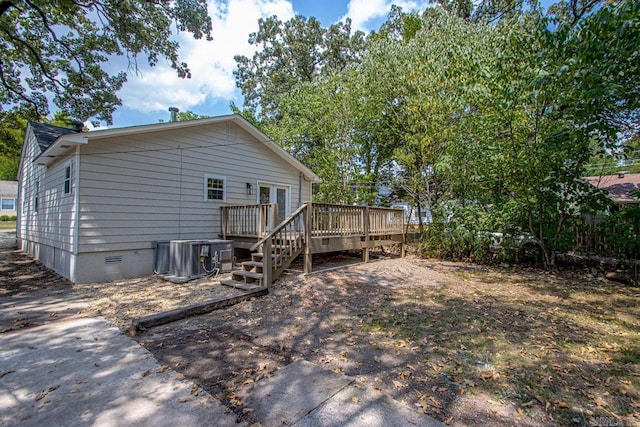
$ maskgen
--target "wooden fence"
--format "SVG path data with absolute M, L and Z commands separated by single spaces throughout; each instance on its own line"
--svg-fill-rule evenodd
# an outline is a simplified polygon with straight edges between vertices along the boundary
M 573 251 L 575 252 L 594 255 L 616 257 L 623 257 L 631 259 L 640 259 L 640 241 L 633 238 L 640 236 L 640 224 L 634 223 L 627 221 L 621 220 L 614 224 L 607 223 L 606 217 L 598 215 L 584 215 L 573 227 Z

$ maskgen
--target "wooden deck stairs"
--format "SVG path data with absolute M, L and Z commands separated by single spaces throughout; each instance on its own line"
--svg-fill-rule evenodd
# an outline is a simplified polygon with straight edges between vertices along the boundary
M 269 289 L 272 284 L 290 265 L 297 256 L 304 254 L 304 273 L 312 272 L 312 254 L 349 250 L 361 250 L 366 263 L 369 259 L 369 250 L 376 246 L 400 244 L 402 252 L 404 240 L 403 210 L 375 207 L 312 203 L 307 201 L 282 222 L 277 225 L 277 204 L 229 206 L 222 207 L 222 239 L 232 238 L 241 247 L 253 252 L 250 261 L 241 262 L 241 269 L 233 272 L 231 280 L 224 280 L 223 284 L 244 290 Z
M 253 290 L 261 288 L 267 288 L 288 268 L 295 258 L 304 252 L 308 240 L 305 235 L 304 228 L 304 217 L 307 211 L 307 206 L 303 205 L 285 220 L 252 246 L 251 251 L 260 250 L 251 254 L 251 261 L 245 261 L 241 263 L 241 270 L 233 271 L 231 279 L 222 281 L 221 284 L 244 290 Z M 265 257 L 265 254 L 270 254 L 270 257 Z

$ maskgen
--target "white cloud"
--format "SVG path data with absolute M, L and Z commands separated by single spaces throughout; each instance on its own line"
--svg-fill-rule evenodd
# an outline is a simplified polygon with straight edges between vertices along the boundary
M 179 79 L 174 70 L 161 61 L 156 67 L 140 67 L 141 75 L 130 75 L 128 81 L 119 93 L 125 107 L 142 112 L 165 111 L 170 106 L 175 106 L 184 111 L 204 102 L 208 98 L 222 98 L 229 101 L 234 99 L 235 82 L 232 73 L 235 67 L 234 54 L 252 55 L 254 48 L 247 43 L 249 34 L 258 30 L 258 19 L 276 15 L 282 20 L 287 20 L 294 16 L 293 8 L 290 0 L 229 0 L 225 2 L 218 0 L 209 0 L 208 6 L 213 25 L 213 33 L 214 41 L 195 40 L 188 34 L 180 34 L 177 38 L 181 46 L 180 53 L 182 60 L 188 64 L 192 74 L 192 79 Z
M 373 21 L 386 17 L 390 11 L 392 4 L 401 7 L 403 11 L 407 12 L 412 11 L 421 11 L 429 6 L 429 1 L 421 0 L 412 1 L 408 0 L 392 1 L 394 0 L 350 0 L 348 6 L 347 14 L 341 18 L 341 21 L 351 17 L 353 30 L 361 30 L 365 32 L 378 29 L 377 26 L 372 27 Z

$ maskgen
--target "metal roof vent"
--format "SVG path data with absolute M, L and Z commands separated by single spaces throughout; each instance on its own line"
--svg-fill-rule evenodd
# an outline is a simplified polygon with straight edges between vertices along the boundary
M 167 110 L 169 110 L 171 114 L 171 122 L 176 122 L 177 120 L 177 114 L 179 111 L 180 110 L 176 107 L 171 107 Z
M 78 133 L 82 132 L 84 128 L 84 123 L 81 121 L 77 120 L 73 119 L 75 120 L 71 120 L 71 122 L 72 128 L 74 132 Z

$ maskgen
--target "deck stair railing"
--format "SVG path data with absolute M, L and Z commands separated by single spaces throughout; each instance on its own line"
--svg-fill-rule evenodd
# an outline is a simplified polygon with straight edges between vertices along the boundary
M 231 280 L 226 280 L 221 283 L 246 290 L 251 290 L 264 287 L 269 288 L 273 281 L 282 274 L 285 269 L 289 267 L 292 261 L 308 247 L 307 220 L 308 204 L 303 204 L 285 220 L 274 228 L 270 232 L 251 247 L 250 251 L 260 251 L 252 253 L 251 261 L 241 262 L 241 270 L 233 272 Z
M 250 261 L 241 262 L 242 270 L 232 272 L 232 279 L 221 282 L 241 289 L 250 290 L 264 287 L 268 288 L 283 272 L 299 254 L 304 253 L 304 272 L 312 271 L 311 254 L 349 249 L 362 249 L 364 262 L 369 260 L 369 249 L 380 243 L 404 242 L 404 214 L 402 210 L 376 207 L 313 203 L 308 202 L 302 205 L 278 225 L 273 225 L 272 221 L 277 215 L 277 205 L 273 204 L 246 206 L 228 206 L 223 212 L 223 236 L 244 236 L 259 239 L 249 249 L 253 252 Z M 250 219 L 259 225 L 251 228 Z

